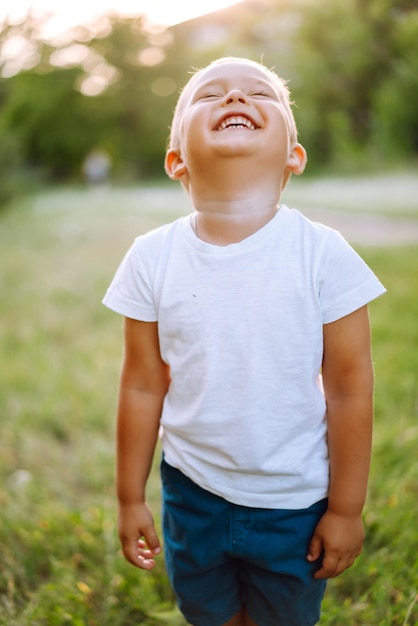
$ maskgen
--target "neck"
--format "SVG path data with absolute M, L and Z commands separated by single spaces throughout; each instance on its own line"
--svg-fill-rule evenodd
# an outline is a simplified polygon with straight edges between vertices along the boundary
M 253 180 L 251 176 L 245 176 L 241 169 L 238 176 L 234 176 L 232 172 L 228 172 L 224 170 L 217 176 L 209 175 L 192 177 L 189 191 L 196 213 L 194 224 L 197 236 L 204 241 L 218 245 L 227 245 L 231 243 L 236 243 L 253 234 L 268 223 L 277 212 L 281 193 L 281 180 Z
M 263 208 L 259 205 L 257 209 L 250 212 L 246 211 L 239 211 L 229 212 L 214 210 L 199 210 L 194 214 L 193 225 L 196 236 L 203 241 L 216 245 L 228 245 L 233 243 L 237 243 L 250 236 L 265 226 L 276 214 L 278 210 L 277 204 L 275 205 Z

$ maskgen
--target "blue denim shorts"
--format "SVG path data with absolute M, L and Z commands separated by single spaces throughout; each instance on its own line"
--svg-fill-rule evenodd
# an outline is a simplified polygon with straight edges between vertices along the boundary
M 313 576 L 320 563 L 309 563 L 306 558 L 311 537 L 317 524 L 327 507 L 327 500 L 323 500 L 304 510 L 282 510 L 250 508 L 233 504 L 199 487 L 178 470 L 169 465 L 163 460 L 161 466 L 163 490 L 163 526 L 166 567 L 179 607 L 189 624 L 196 626 L 222 626 L 245 606 L 248 613 L 258 626 L 314 626 L 319 621 L 321 604 L 326 584 L 326 580 L 316 580 Z

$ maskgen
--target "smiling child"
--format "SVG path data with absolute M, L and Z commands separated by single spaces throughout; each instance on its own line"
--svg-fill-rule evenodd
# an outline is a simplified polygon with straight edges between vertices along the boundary
M 118 415 L 117 485 L 119 505 L 119 532 L 125 558 L 140 569 L 151 570 L 162 549 L 146 499 L 146 485 L 161 425 L 163 456 L 162 462 L 164 550 L 168 574 L 184 617 L 195 626 L 312 626 L 318 622 L 326 579 L 341 574 L 362 551 L 363 535 L 362 511 L 366 494 L 371 449 L 373 377 L 367 304 L 385 291 L 378 279 L 338 232 L 307 219 L 298 211 L 280 204 L 281 193 L 291 174 L 302 174 L 307 155 L 298 138 L 286 83 L 267 67 L 247 59 L 223 58 L 194 74 L 182 91 L 174 115 L 165 166 L 169 178 L 180 181 L 193 201 L 194 213 L 137 238 L 119 268 L 103 302 L 125 317 L 125 352 L 121 376 Z

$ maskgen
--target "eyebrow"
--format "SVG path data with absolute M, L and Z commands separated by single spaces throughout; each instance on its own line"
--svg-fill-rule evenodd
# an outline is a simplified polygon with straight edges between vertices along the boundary
M 216 79 L 210 79 L 209 81 L 201 83 L 196 89 L 195 91 L 197 92 L 198 91 L 201 89 L 209 88 L 213 86 L 220 86 L 222 82 L 222 80 Z
M 230 78 L 214 78 L 207 81 L 208 82 L 204 82 L 197 86 L 194 93 L 198 93 L 202 89 L 217 87 L 222 87 L 224 82 Z M 253 82 L 253 84 L 257 86 L 260 85 L 267 87 L 271 89 L 277 94 L 277 91 L 274 84 L 266 78 L 255 76 L 248 76 L 248 80 Z

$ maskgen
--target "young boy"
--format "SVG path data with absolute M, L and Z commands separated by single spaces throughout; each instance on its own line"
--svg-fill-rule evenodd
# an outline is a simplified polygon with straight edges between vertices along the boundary
M 187 621 L 195 626 L 310 626 L 317 623 L 326 580 L 350 567 L 363 548 L 362 510 L 365 499 L 371 449 L 373 377 L 367 303 L 385 291 L 377 278 L 339 234 L 278 203 L 289 175 L 303 173 L 307 155 L 300 145 L 285 83 L 265 66 L 245 59 L 223 58 L 194 74 L 181 94 L 175 111 L 165 165 L 169 177 L 182 183 L 193 201 L 194 213 L 137 238 L 117 272 L 103 303 L 125 317 L 125 353 L 121 376 L 118 421 L 117 486 L 119 505 L 119 532 L 125 557 L 135 566 L 150 571 L 162 549 L 144 493 L 160 427 L 162 431 L 163 530 L 166 567 L 180 607 Z

